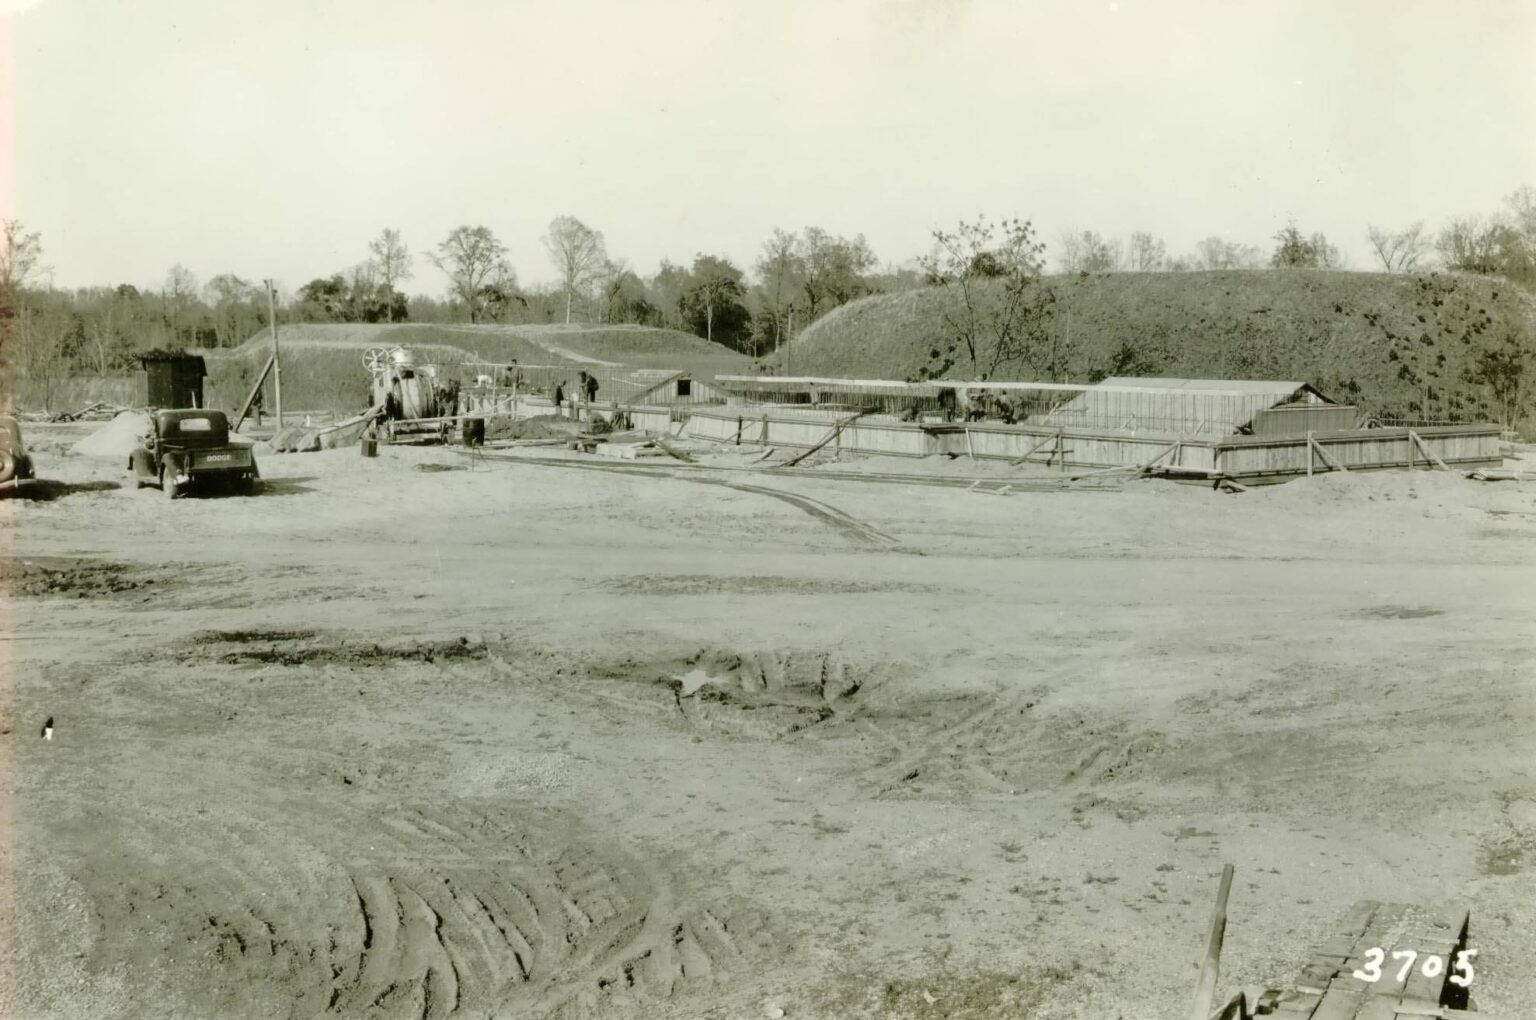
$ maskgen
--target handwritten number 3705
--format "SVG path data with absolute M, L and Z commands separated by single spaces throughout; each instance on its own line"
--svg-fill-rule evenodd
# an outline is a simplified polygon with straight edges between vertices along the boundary
M 1475 977 L 1471 960 L 1477 953 L 1476 948 L 1458 951 L 1448 980 L 1464 988 L 1469 987 Z M 1356 979 L 1367 982 L 1377 982 L 1383 979 L 1382 966 L 1386 959 L 1386 953 L 1383 949 L 1374 947 L 1366 951 L 1366 966 L 1352 972 Z M 1405 982 L 1419 955 L 1415 950 L 1400 950 L 1392 953 L 1392 959 L 1404 961 L 1396 976 L 1398 982 Z M 1425 956 L 1421 969 L 1422 975 L 1431 978 L 1438 976 L 1444 969 L 1445 959 L 1437 955 Z

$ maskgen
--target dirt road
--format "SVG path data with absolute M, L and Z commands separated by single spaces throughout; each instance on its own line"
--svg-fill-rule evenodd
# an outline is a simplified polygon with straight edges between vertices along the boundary
M 55 501 L 7 504 L 13 706 L 18 1017 L 799 1017 L 1183 1017 L 1222 861 L 1236 864 L 1221 989 L 1289 979 L 1354 899 L 1470 905 L 1479 1003 L 1515 1016 L 1536 996 L 1536 596 L 1536 490 L 1423 473 L 1325 478 L 1236 496 L 1148 481 L 1117 492 L 986 494 L 800 477 L 751 480 L 802 500 L 684 480 L 500 462 L 473 465 L 445 451 L 387 449 L 374 461 L 349 451 L 262 457 L 267 490 L 254 498 L 163 500 L 155 492 L 100 487 L 116 467 L 43 454 L 43 473 L 81 487 Z M 806 508 L 810 500 L 891 541 L 871 541 Z

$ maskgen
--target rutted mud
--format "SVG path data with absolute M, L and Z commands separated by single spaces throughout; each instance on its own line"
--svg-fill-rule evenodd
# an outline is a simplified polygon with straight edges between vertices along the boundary
M 386 643 L 361 641 L 324 634 L 311 630 L 241 630 L 200 632 L 189 639 L 190 646 L 179 653 L 182 660 L 211 657 L 224 664 L 260 663 L 293 666 L 312 664 L 371 665 L 405 661 L 431 663 L 470 659 L 483 659 L 488 655 L 485 643 L 467 638 Z
M 212 863 L 175 876 L 144 856 L 125 882 L 85 875 L 93 939 L 90 969 L 110 973 L 147 946 L 156 949 L 157 966 L 202 975 L 186 1007 L 213 1011 L 269 993 L 292 1004 L 291 1014 L 433 1018 L 482 1015 L 560 1017 L 603 1015 L 622 1004 L 640 1008 L 716 987 L 737 968 L 763 963 L 778 950 L 765 916 L 740 902 L 693 902 L 681 896 L 663 870 L 606 850 L 562 826 L 510 829 L 488 815 L 424 806 L 392 811 L 340 810 L 331 827 L 352 839 L 316 873 L 280 856 Z M 184 834 L 198 850 L 217 854 L 234 832 L 216 826 Z

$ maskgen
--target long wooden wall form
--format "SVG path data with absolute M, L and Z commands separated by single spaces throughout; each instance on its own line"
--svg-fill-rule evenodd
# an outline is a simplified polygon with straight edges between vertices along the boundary
M 942 454 L 1009 460 L 1087 468 L 1134 466 L 1154 461 L 1160 467 L 1241 477 L 1305 475 L 1308 471 L 1307 436 L 1188 438 L 1166 433 L 1141 434 L 1103 430 L 1054 429 L 1035 426 L 1010 426 L 993 423 L 929 425 L 842 414 L 741 414 L 711 410 L 690 413 L 682 427 L 682 435 L 711 441 L 805 449 L 822 442 L 839 421 L 848 421 L 828 448 L 842 451 L 917 457 Z M 1406 429 L 1387 428 L 1316 433 L 1312 439 L 1347 470 L 1430 465 Z M 1501 462 L 1500 427 L 1491 424 L 1426 427 L 1416 432 L 1425 447 L 1447 465 L 1484 466 Z M 671 425 L 671 410 L 633 409 L 631 416 L 636 428 Z M 1330 469 L 1325 458 L 1313 451 L 1312 469 L 1316 474 Z
M 1157 467 L 1243 479 L 1280 479 L 1309 473 L 1308 439 L 1305 435 L 1279 436 L 1181 437 L 1174 434 L 978 423 L 917 424 L 874 415 L 859 417 L 847 412 L 776 409 L 758 414 L 751 408 L 690 409 L 657 405 L 625 407 L 634 429 L 722 443 L 806 449 L 825 441 L 839 422 L 846 423 L 827 447 L 831 451 L 916 457 L 942 455 L 1015 461 L 1074 468 L 1132 467 L 1155 461 Z M 1312 438 L 1327 457 L 1313 449 L 1310 461 L 1313 474 L 1332 470 L 1328 458 L 1350 470 L 1432 466 L 1424 448 L 1449 467 L 1497 466 L 1502 460 L 1501 428 L 1493 423 L 1426 427 L 1361 429 L 1314 433 Z M 546 397 L 520 395 L 514 400 L 472 410 L 523 416 L 550 414 L 554 408 Z M 610 418 L 615 406 L 599 401 L 590 412 Z

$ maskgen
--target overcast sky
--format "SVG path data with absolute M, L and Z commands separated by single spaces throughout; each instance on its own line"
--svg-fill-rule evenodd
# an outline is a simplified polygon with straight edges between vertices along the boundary
M 368 240 L 393 225 L 418 255 L 410 292 L 441 293 L 445 279 L 420 256 L 457 224 L 486 224 L 502 238 L 525 285 L 554 276 L 539 241 L 552 217 L 570 213 L 606 235 L 609 251 L 648 275 L 661 261 L 721 252 L 746 268 L 773 227 L 865 234 L 882 262 L 902 263 L 927 250 L 931 230 L 980 213 L 1031 218 L 1054 250 L 1061 230 L 1085 228 L 1116 236 L 1147 229 L 1180 253 L 1211 233 L 1265 247 L 1286 220 L 1329 234 L 1358 268 L 1368 266 L 1364 229 L 1494 210 L 1503 196 L 1536 176 L 1536 4 L 1527 0 L 1253 0 L 657 0 L 435 0 L 136 0 L 0 0 L 14 57 L 14 149 L 13 213 L 41 235 L 58 287 L 125 282 L 158 287 L 177 261 L 200 275 L 274 276 L 289 288 L 364 260 Z

